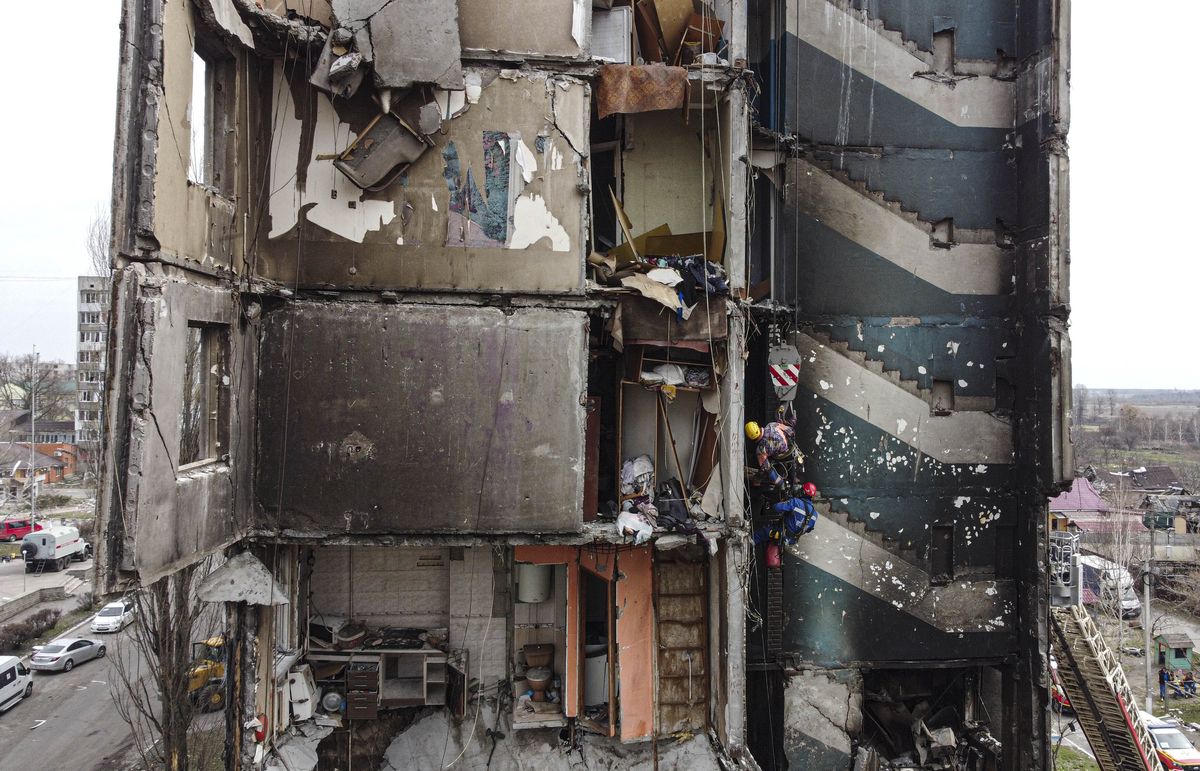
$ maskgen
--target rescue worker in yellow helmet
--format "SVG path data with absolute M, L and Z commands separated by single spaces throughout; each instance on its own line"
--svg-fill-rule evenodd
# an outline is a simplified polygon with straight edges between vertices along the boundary
M 783 487 L 787 481 L 774 469 L 772 461 L 785 461 L 791 459 L 798 463 L 803 463 L 803 457 L 795 446 L 794 439 L 795 414 L 789 401 L 779 405 L 775 421 L 763 426 L 754 421 L 746 422 L 745 429 L 746 437 L 756 443 L 757 466 L 772 486 Z

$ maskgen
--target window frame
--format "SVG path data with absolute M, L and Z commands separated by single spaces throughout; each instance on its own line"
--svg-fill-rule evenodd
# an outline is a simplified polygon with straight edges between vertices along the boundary
M 183 471 L 219 463 L 229 463 L 229 325 L 189 320 L 184 355 L 184 380 L 179 412 L 178 470 Z M 189 417 L 190 393 L 197 386 L 190 378 L 190 373 L 198 373 L 205 380 L 200 389 L 203 399 L 198 423 L 199 433 L 196 455 L 185 461 L 185 427 Z M 198 365 L 195 369 L 191 361 L 193 329 L 198 331 L 200 348 Z

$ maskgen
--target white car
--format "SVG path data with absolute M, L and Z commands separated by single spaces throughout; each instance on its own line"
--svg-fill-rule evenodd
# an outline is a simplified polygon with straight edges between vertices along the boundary
M 106 604 L 93 618 L 90 625 L 91 631 L 96 633 L 119 632 L 134 621 L 136 610 L 133 600 L 125 599 Z

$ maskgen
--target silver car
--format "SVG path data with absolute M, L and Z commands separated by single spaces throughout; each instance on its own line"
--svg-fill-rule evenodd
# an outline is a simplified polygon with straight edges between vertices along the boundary
M 79 638 L 60 638 L 41 646 L 35 646 L 33 655 L 30 660 L 30 668 L 36 671 L 60 671 L 69 672 L 76 665 L 92 659 L 104 657 L 106 653 L 106 646 L 98 641 Z

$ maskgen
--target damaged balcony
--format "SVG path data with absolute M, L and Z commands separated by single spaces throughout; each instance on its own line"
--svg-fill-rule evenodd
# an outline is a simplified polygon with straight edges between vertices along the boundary
M 685 731 L 704 732 L 709 725 L 721 610 L 711 604 L 720 581 L 720 565 L 694 546 L 667 550 L 616 545 L 492 547 L 276 546 L 266 547 L 262 563 L 247 555 L 234 561 L 271 565 L 273 612 L 260 614 L 255 637 L 259 659 L 275 663 L 260 670 L 255 704 L 260 714 L 273 715 L 268 731 L 282 738 L 292 723 L 321 728 L 318 751 L 343 756 L 350 733 L 380 720 L 382 726 L 413 708 L 444 709 L 461 718 L 478 699 L 498 700 L 517 730 L 570 727 L 593 735 L 628 742 Z M 232 572 L 218 584 L 234 586 L 251 573 Z

